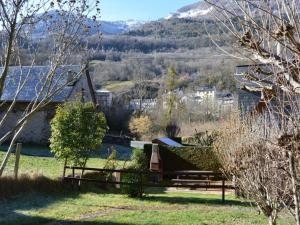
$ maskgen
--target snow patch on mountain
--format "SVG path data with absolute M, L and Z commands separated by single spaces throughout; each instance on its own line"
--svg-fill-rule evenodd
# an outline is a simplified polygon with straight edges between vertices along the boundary
M 190 11 L 180 13 L 177 17 L 180 18 L 193 18 L 206 15 L 212 11 L 213 9 L 213 7 L 211 7 L 207 9 L 200 9 L 188 10 Z
M 198 18 L 202 16 L 204 16 L 208 14 L 213 11 L 213 7 L 205 8 L 200 7 L 198 8 L 192 8 L 188 10 L 179 10 L 175 13 L 169 14 L 165 19 L 180 18 Z
M 113 23 L 120 26 L 118 27 L 122 27 L 124 31 L 126 31 L 139 28 L 140 27 L 146 23 L 146 21 L 137 20 L 129 19 L 131 20 L 120 21 L 116 21 Z

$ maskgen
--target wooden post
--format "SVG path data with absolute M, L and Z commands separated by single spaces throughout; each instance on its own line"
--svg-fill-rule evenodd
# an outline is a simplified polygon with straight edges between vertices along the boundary
M 138 197 L 143 197 L 143 179 L 142 172 L 140 172 L 139 175 L 139 194 L 140 196 Z
M 72 169 L 72 179 L 73 177 L 72 182 L 72 186 L 74 187 L 75 182 L 74 178 L 75 180 L 75 170 L 73 166 Z
M 20 155 L 22 147 L 22 144 L 21 143 L 17 143 L 15 154 L 16 159 L 15 157 L 14 175 L 15 179 L 19 178 L 18 177 L 19 163 L 20 159 Z
M 223 177 L 222 182 L 222 203 L 225 203 L 225 180 Z

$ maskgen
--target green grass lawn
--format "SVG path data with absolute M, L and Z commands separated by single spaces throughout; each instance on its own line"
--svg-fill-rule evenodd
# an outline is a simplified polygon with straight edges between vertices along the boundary
M 48 147 L 34 146 L 27 146 L 25 145 L 22 149 L 22 154 L 20 159 L 20 163 L 19 170 L 20 174 L 25 173 L 34 173 L 41 174 L 48 177 L 56 178 L 62 175 L 63 167 L 63 161 L 56 160 L 51 154 Z M 103 144 L 101 148 L 99 149 L 98 154 L 89 159 L 87 163 L 87 167 L 101 168 L 105 165 L 106 159 L 109 154 L 108 150 L 111 145 L 107 144 Z M 126 159 L 130 158 L 131 151 L 129 148 L 122 146 L 114 145 L 117 151 L 118 158 L 122 159 Z M 4 173 L 4 175 L 9 175 L 13 174 L 15 159 L 15 155 L 11 154 L 8 164 Z M 5 151 L 0 152 L 0 160 L 2 160 L 5 154 Z M 119 166 L 122 167 L 125 161 L 119 161 Z
M 22 155 L 20 159 L 20 163 L 19 172 L 21 174 L 28 173 L 32 173 L 41 174 L 47 177 L 54 178 L 56 178 L 62 175 L 63 167 L 64 162 L 56 160 L 52 157 L 44 157 L 30 156 Z M 90 167 L 102 168 L 104 165 L 106 161 L 105 159 L 97 158 L 93 158 L 88 160 L 88 162 L 87 166 Z M 9 175 L 13 174 L 15 159 L 15 157 L 13 153 L 10 158 L 9 162 L 4 173 L 4 175 Z M 5 153 L 1 152 L 0 153 L 0 159 L 2 159 Z
M 142 199 L 133 199 L 115 192 L 106 191 L 93 187 L 88 189 L 84 183 L 81 192 L 67 188 L 63 190 L 55 186 L 56 192 L 49 192 L 52 194 L 38 193 L 24 193 L 5 200 L 0 200 L 0 225 L 31 225 L 36 224 L 59 225 L 71 225 L 132 224 L 182 224 L 187 225 L 191 224 L 204 225 L 256 225 L 267 224 L 267 220 L 254 209 L 240 200 L 235 199 L 230 194 L 226 196 L 227 201 L 225 205 L 221 203 L 221 194 L 216 195 L 201 193 L 193 193 L 165 192 L 162 190 L 148 190 L 148 194 L 146 198 Z M 57 160 L 52 157 L 36 156 L 46 154 L 47 149 L 33 148 L 27 149 L 27 151 L 25 146 L 23 153 L 32 155 L 22 155 L 20 163 L 20 173 L 39 173 L 51 178 L 56 178 L 62 174 L 63 162 Z M 103 167 L 106 161 L 104 157 L 92 157 L 88 162 L 88 167 Z M 286 225 L 293 224 L 292 219 L 284 213 L 280 218 L 278 225 Z M 14 156 L 12 153 L 5 175 L 11 174 L 13 170 L 14 160 Z M 0 152 L 0 159 L 4 157 L 4 152 Z M 123 167 L 124 161 L 119 161 L 119 165 Z
M 64 224 L 80 225 L 113 224 L 168 224 L 172 225 L 176 224 L 219 225 L 256 225 L 267 224 L 267 220 L 254 209 L 239 200 L 234 199 L 232 196 L 227 197 L 227 204 L 222 204 L 220 200 L 220 195 L 213 195 L 194 193 L 167 193 L 149 194 L 144 200 L 132 199 L 120 194 L 90 193 L 77 193 L 73 192 L 56 195 L 30 194 L 16 197 L 10 200 L 4 202 L 0 202 L 0 225 L 50 224 L 48 225 Z M 293 224 L 291 218 L 284 216 L 279 219 L 279 224 L 284 225 Z

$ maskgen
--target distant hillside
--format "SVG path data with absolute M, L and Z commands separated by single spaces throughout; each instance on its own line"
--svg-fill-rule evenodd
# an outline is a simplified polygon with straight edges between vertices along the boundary
M 150 36 L 163 38 L 166 37 L 183 38 L 198 37 L 202 35 L 207 35 L 207 31 L 210 33 L 215 34 L 219 31 L 215 24 L 214 20 L 204 20 L 186 19 L 182 19 L 174 18 L 174 19 L 154 21 L 145 24 L 139 28 L 135 30 L 129 31 L 128 34 L 134 36 Z

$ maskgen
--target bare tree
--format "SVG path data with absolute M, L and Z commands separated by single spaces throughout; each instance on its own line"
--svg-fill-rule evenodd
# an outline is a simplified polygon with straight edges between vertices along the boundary
M 261 92 L 261 101 L 257 108 L 257 113 L 268 113 L 270 120 L 266 126 L 271 126 L 277 133 L 277 139 L 271 136 L 266 137 L 264 141 L 272 142 L 276 149 L 287 156 L 281 166 L 287 172 L 288 182 L 283 182 L 283 177 L 273 184 L 282 189 L 288 188 L 293 201 L 287 204 L 283 199 L 283 201 L 294 217 L 298 225 L 300 224 L 300 194 L 299 189 L 300 185 L 299 156 L 299 105 L 300 83 L 300 32 L 299 1 L 291 0 L 270 0 L 262 1 L 236 0 L 226 1 L 226 5 L 223 1 L 217 1 L 205 0 L 214 10 L 214 15 L 217 21 L 216 25 L 236 40 L 238 52 L 245 58 L 251 61 L 256 65 L 244 73 L 244 78 L 248 83 L 255 84 L 255 88 L 246 82 L 242 85 L 244 89 L 250 92 Z M 259 144 L 262 138 L 256 140 Z M 279 163 L 279 159 L 276 159 L 276 163 Z M 286 185 L 281 187 L 282 182 Z M 217 45 L 218 41 L 213 41 Z M 264 148 L 260 148 L 262 152 Z
M 135 86 L 134 87 L 134 93 L 138 99 L 139 103 L 138 104 L 139 108 L 137 113 L 138 115 L 138 116 L 142 114 L 144 109 L 143 108 L 143 103 L 145 99 L 147 96 L 147 81 L 144 74 L 143 75 L 143 71 L 140 70 L 138 74 L 135 76 L 134 77 Z
M 271 141 L 276 141 L 277 133 L 278 129 L 268 126 L 266 130 L 265 115 L 258 118 L 248 118 L 241 121 L 237 114 L 227 121 L 222 129 L 214 145 L 220 161 L 223 166 L 224 172 L 231 177 L 234 177 L 236 188 L 246 197 L 255 202 L 261 212 L 269 218 L 269 225 L 275 225 L 280 211 L 293 202 L 292 198 L 290 194 L 291 188 L 289 181 L 289 174 L 287 170 L 288 164 L 286 154 L 275 144 Z
M 11 65 L 17 66 L 19 72 L 15 74 L 13 79 L 18 83 L 13 100 L 12 102 L 1 102 L 1 110 L 4 111 L 3 115 L 0 119 L 0 130 L 3 125 L 9 113 L 14 109 L 19 94 L 26 83 L 31 81 L 28 78 L 31 71 L 36 64 L 36 60 L 40 52 L 45 50 L 40 43 L 47 41 L 48 45 L 47 49 L 48 55 L 45 63 L 50 69 L 38 75 L 40 80 L 37 85 L 33 87 L 35 94 L 33 98 L 28 103 L 22 115 L 16 123 L 14 127 L 6 133 L 0 139 L 0 145 L 6 141 L 11 140 L 8 150 L 0 168 L 0 176 L 2 175 L 15 142 L 22 130 L 35 114 L 44 107 L 69 84 L 77 80 L 88 68 L 88 55 L 86 51 L 83 35 L 93 29 L 87 19 L 89 15 L 94 21 L 93 27 L 99 28 L 97 24 L 97 17 L 100 11 L 99 6 L 99 1 L 94 1 L 92 4 L 85 0 L 74 1 L 26 0 L 0 0 L 0 7 L 1 49 L 3 53 L 1 60 L 2 66 L 0 80 L 0 96 L 2 95 L 7 81 Z M 69 57 L 76 54 L 81 56 L 81 64 L 83 65 L 80 70 L 73 74 L 71 79 L 65 79 L 68 75 L 68 71 L 58 71 L 62 66 L 70 62 Z M 24 65 L 21 50 L 26 50 L 30 63 L 25 65 L 29 67 L 27 75 L 22 73 Z M 41 22 L 43 32 L 38 35 L 36 33 Z

